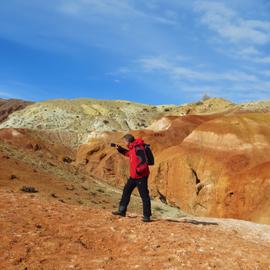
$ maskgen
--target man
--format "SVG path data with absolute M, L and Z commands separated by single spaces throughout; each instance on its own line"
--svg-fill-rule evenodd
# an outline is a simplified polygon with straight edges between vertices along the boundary
M 137 187 L 143 203 L 143 217 L 142 221 L 146 222 L 150 222 L 151 210 L 151 202 L 149 194 L 148 185 L 148 179 L 150 172 L 148 164 L 143 140 L 139 138 L 135 139 L 133 135 L 127 133 L 123 138 L 127 144 L 128 150 L 118 145 L 115 145 L 118 152 L 129 158 L 130 162 L 130 176 L 123 190 L 122 197 L 120 201 L 118 211 L 112 212 L 114 215 L 125 216 L 130 199 L 132 193 L 135 187 Z

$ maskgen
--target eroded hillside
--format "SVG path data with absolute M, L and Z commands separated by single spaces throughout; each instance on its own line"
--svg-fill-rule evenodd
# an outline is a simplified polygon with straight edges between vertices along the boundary
M 155 106 L 129 102 L 127 101 L 109 101 L 89 99 L 77 99 L 73 100 L 52 100 L 33 104 L 22 111 L 13 113 L 6 122 L 0 125 L 0 128 L 24 128 L 54 132 L 63 138 L 61 143 L 70 146 L 76 147 L 83 143 L 87 142 L 91 138 L 100 137 L 100 132 L 111 131 L 117 131 L 138 130 L 146 128 L 155 120 L 165 115 L 184 115 L 194 113 L 199 113 L 214 112 L 228 110 L 235 106 L 230 102 L 222 99 L 210 99 L 206 101 L 192 104 L 187 104 L 182 106 L 166 105 Z
M 18 112 L 12 113 L 9 117 L 0 127 L 4 128 L 1 132 L 15 149 L 21 146 L 15 144 L 27 140 L 22 137 L 23 132 L 30 136 L 42 141 L 44 145 L 39 149 L 41 143 L 26 143 L 28 148 L 39 153 L 39 158 L 49 155 L 52 148 L 56 156 L 57 162 L 66 160 L 70 163 L 62 169 L 63 173 L 71 168 L 92 176 L 116 187 L 122 187 L 128 174 L 128 162 L 109 146 L 111 142 L 122 143 L 121 137 L 131 129 L 135 136 L 144 138 L 146 142 L 151 144 L 156 157 L 156 165 L 151 168 L 150 187 L 152 196 L 171 205 L 179 207 L 189 214 L 207 216 L 239 218 L 264 223 L 270 223 L 269 197 L 269 105 L 268 101 L 253 102 L 236 105 L 226 100 L 213 98 L 198 102 L 179 106 L 171 105 L 152 106 L 124 101 L 100 101 L 92 99 L 62 100 L 53 100 L 34 104 Z
M 136 136 L 142 137 L 151 144 L 156 157 L 156 164 L 151 170 L 150 183 L 152 195 L 168 203 L 179 207 L 188 213 L 196 215 L 239 218 L 264 223 L 270 223 L 270 166 L 269 152 L 270 148 L 270 113 L 229 112 L 228 113 L 199 116 L 167 117 L 155 122 L 147 130 L 132 132 Z M 128 175 L 127 160 L 108 146 L 110 141 L 121 143 L 122 133 L 105 133 L 102 139 L 90 141 L 79 148 L 76 161 L 79 166 L 99 177 L 108 179 L 112 185 L 120 185 Z

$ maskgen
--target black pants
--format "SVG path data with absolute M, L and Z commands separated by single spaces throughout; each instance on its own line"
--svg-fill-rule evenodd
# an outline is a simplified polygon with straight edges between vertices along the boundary
M 129 204 L 131 195 L 135 187 L 137 187 L 141 198 L 143 203 L 143 215 L 149 218 L 152 214 L 151 213 L 151 202 L 149 194 L 148 185 L 148 177 L 144 177 L 144 178 L 137 179 L 129 178 L 127 182 L 124 187 L 122 197 L 119 206 L 119 211 L 124 212 L 126 212 L 128 205 Z

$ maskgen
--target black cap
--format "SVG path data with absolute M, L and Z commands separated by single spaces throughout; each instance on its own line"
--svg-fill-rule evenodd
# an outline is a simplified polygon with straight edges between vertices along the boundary
M 127 134 L 122 137 L 129 143 L 132 143 L 134 140 L 135 142 L 135 140 L 134 136 L 130 134 Z

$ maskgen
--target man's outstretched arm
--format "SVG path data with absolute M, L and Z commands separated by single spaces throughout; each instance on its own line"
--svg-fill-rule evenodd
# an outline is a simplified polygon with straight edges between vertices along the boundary
M 128 150 L 124 148 L 119 145 L 117 145 L 116 148 L 118 151 L 120 153 L 128 157 L 129 155 L 129 150 Z

